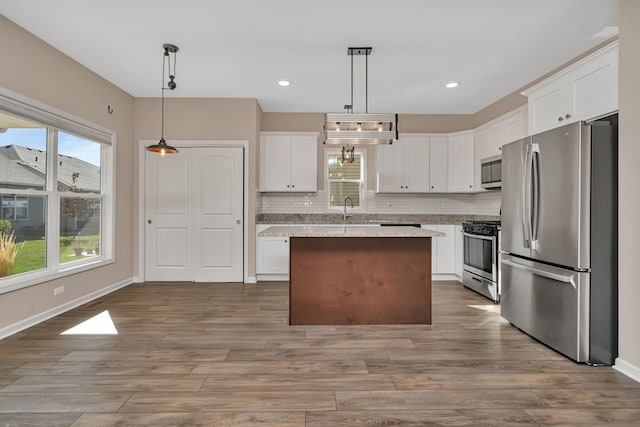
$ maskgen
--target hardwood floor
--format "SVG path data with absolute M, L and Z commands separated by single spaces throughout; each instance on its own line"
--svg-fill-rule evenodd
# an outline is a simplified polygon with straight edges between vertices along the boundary
M 0 426 L 271 426 L 407 426 L 640 425 L 640 385 L 608 367 L 590 367 L 574 363 L 518 331 L 500 317 L 498 307 L 456 283 L 433 283 L 433 325 L 355 326 L 288 326 L 288 283 L 234 284 L 151 283 L 132 285 L 6 339 L 0 341 Z M 61 333 L 107 310 L 118 334 L 65 335 Z

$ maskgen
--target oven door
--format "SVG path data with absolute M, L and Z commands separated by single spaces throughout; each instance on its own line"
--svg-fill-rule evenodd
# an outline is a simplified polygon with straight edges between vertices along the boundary
M 497 283 L 498 276 L 497 267 L 497 250 L 496 246 L 497 236 L 492 236 L 478 235 L 465 232 L 463 233 L 464 245 L 463 243 L 464 252 L 464 262 L 463 269 L 495 283 Z

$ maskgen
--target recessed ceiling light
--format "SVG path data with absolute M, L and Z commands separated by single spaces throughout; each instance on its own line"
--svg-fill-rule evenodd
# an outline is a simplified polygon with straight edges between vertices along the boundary
M 285 87 L 290 85 L 292 83 L 288 80 L 286 80 L 282 79 L 278 81 L 278 83 L 279 85 Z
M 450 82 L 445 85 L 447 89 L 448 88 L 454 88 L 456 87 L 461 83 L 453 81 L 451 82 Z

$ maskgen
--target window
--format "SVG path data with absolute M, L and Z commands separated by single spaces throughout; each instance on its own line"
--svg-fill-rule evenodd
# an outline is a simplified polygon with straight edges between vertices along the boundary
M 354 210 L 362 210 L 364 206 L 364 182 L 365 172 L 364 168 L 365 160 L 365 155 L 364 151 L 355 151 L 354 156 L 354 161 L 351 163 L 342 162 L 342 155 L 340 150 L 326 150 L 326 189 L 328 196 L 328 210 L 343 209 L 346 197 L 350 197 Z M 351 202 L 347 206 L 351 207 Z
M 104 230 L 112 230 L 112 171 L 104 166 L 111 165 L 113 135 L 58 113 L 8 97 L 0 93 L 0 191 L 2 227 L 0 233 L 10 237 L 14 258 L 0 251 L 0 293 L 16 289 L 91 267 L 111 260 L 111 238 L 107 239 Z
M 28 208 L 29 202 L 28 197 L 12 195 L 2 195 L 2 209 L 0 219 L 3 219 L 11 221 L 21 221 L 28 220 Z

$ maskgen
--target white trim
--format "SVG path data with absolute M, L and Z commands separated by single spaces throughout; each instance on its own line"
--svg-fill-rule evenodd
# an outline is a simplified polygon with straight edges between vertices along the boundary
M 614 369 L 635 381 L 640 383 L 640 367 L 634 365 L 618 357 L 615 362 L 613 369 Z
M 501 121 L 502 121 L 511 116 L 519 113 L 523 111 L 528 109 L 528 104 L 526 103 L 521 106 L 507 112 L 493 119 L 478 126 L 474 129 L 471 130 L 477 133 L 477 132 L 482 131 Z
M 81 305 L 134 283 L 131 277 L 111 285 L 78 298 L 20 321 L 6 327 L 0 329 L 0 340 L 28 328 L 75 308 Z
M 257 282 L 257 278 L 255 276 L 251 276 L 246 278 L 244 283 L 249 284 L 256 284 Z
M 106 128 L 81 118 L 14 92 L 0 86 L 0 107 L 10 113 L 18 116 L 22 118 L 42 124 L 48 127 L 53 127 L 73 134 L 77 136 L 94 140 L 99 143 L 111 145 L 115 139 L 115 131 Z
M 243 244 L 244 248 L 243 261 L 243 282 L 248 284 L 249 276 L 249 172 L 249 141 L 245 140 L 170 140 L 166 143 L 177 148 L 204 147 L 242 147 L 244 154 L 243 162 L 244 160 L 243 217 L 244 226 L 243 233 Z M 145 154 L 145 147 L 149 145 L 156 144 L 158 140 L 138 140 L 138 156 L 139 160 L 138 165 L 138 222 L 139 226 L 138 235 L 138 273 L 136 277 L 140 279 L 141 283 L 145 281 L 145 246 L 146 242 L 145 233 L 146 228 L 145 223 L 146 167 Z
M 432 276 L 432 282 L 435 281 L 449 281 L 462 282 L 456 274 L 452 273 L 433 273 Z
M 259 274 L 256 276 L 258 282 L 281 281 L 289 281 L 289 275 L 287 274 Z

